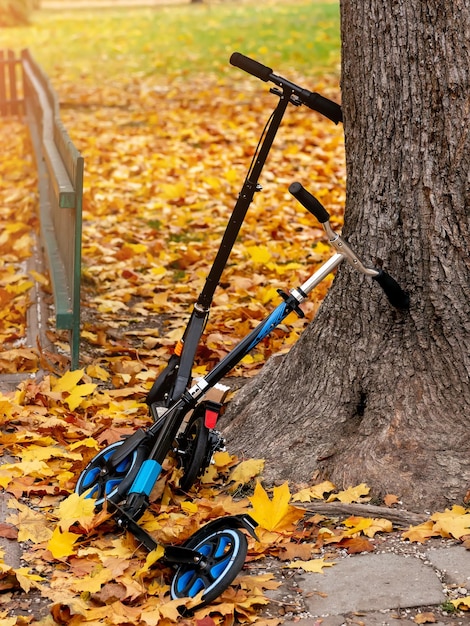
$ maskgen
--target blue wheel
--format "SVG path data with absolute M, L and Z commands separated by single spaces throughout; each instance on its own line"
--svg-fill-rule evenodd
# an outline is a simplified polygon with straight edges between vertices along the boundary
M 211 532 L 205 537 L 201 535 L 201 531 L 197 533 L 197 537 L 188 540 L 184 546 L 197 551 L 203 557 L 198 565 L 185 565 L 179 566 L 173 579 L 171 587 L 171 593 L 172 599 L 187 597 L 194 597 L 202 591 L 202 603 L 206 604 L 212 602 L 230 585 L 244 565 L 247 552 L 247 538 L 241 531 L 229 528 Z
M 101 508 L 106 499 L 117 504 L 127 496 L 127 492 L 134 480 L 142 463 L 147 456 L 147 449 L 140 446 L 121 461 L 116 468 L 109 468 L 109 462 L 113 455 L 124 442 L 118 441 L 106 447 L 91 460 L 80 475 L 75 488 L 75 492 L 80 495 L 89 490 L 87 497 L 94 498 L 96 507 Z

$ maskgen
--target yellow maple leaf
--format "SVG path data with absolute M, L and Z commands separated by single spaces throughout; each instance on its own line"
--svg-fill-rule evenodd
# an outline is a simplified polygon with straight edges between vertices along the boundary
M 28 475 L 32 475 L 38 477 L 46 477 L 54 475 L 46 463 L 41 460 L 32 458 L 32 460 L 25 460 L 15 464 L 4 465 L 1 469 L 7 469 L 20 472 L 18 474 L 24 476 Z
M 48 277 L 32 269 L 29 269 L 28 272 L 36 281 L 42 285 L 48 285 L 49 281 Z
M 323 499 L 325 494 L 330 492 L 336 489 L 335 485 L 329 481 L 325 481 L 321 483 L 301 490 L 294 495 L 292 499 L 294 501 L 305 502 L 309 502 L 313 499 Z
M 110 376 L 108 372 L 102 367 L 98 365 L 94 364 L 92 364 L 87 367 L 86 371 L 88 375 L 89 376 L 93 378 L 98 378 L 99 380 L 106 381 L 108 380 Z
M 159 544 L 156 548 L 147 554 L 145 562 L 143 566 L 135 572 L 135 576 L 140 576 L 148 572 L 153 565 L 164 556 L 165 549 Z
M 215 464 L 211 464 L 206 470 L 202 477 L 200 478 L 200 482 L 203 484 L 213 484 L 216 480 L 218 476 L 219 473 L 217 468 Z
M 162 183 L 160 189 L 162 196 L 163 197 L 170 200 L 176 200 L 180 198 L 185 198 L 187 195 L 187 189 L 185 181 L 181 181 L 176 183 Z
M 199 508 L 197 503 L 190 501 L 185 501 L 181 502 L 181 509 L 186 513 L 189 515 L 196 514 Z
M 53 384 L 52 389 L 53 392 L 70 392 L 78 383 L 82 378 L 84 373 L 84 369 L 80 369 L 67 372 Z
M 372 519 L 360 517 L 353 516 L 344 520 L 343 524 L 348 527 L 348 530 L 343 532 L 343 536 L 352 536 L 365 530 L 369 528 L 372 524 Z
M 260 474 L 264 468 L 265 462 L 263 459 L 252 459 L 241 462 L 232 472 L 229 477 L 229 482 L 233 482 L 236 484 L 232 486 L 233 491 L 241 485 L 245 485 L 256 476 Z
M 32 476 L 36 478 L 41 478 L 53 476 L 54 472 L 49 468 L 47 464 L 42 461 L 36 460 L 32 460 L 30 461 L 23 461 L 12 464 L 5 464 L 1 466 L 0 473 L 0 486 L 5 488 L 17 477 L 28 476 Z
M 370 488 L 362 482 L 361 484 L 354 487 L 351 487 L 346 490 L 338 492 L 337 494 L 333 494 L 328 498 L 327 502 L 338 500 L 343 503 L 364 502 L 365 500 L 365 496 L 369 495 Z
M 59 526 L 56 526 L 47 544 L 47 548 L 51 553 L 54 558 L 59 559 L 75 554 L 75 544 L 79 538 L 79 535 L 69 532 L 70 531 L 61 532 Z
M 92 571 L 91 575 L 86 575 L 79 579 L 74 579 L 72 583 L 74 590 L 78 592 L 95 593 L 99 592 L 102 586 L 114 578 L 113 572 L 107 568 L 99 565 Z
M 271 253 L 267 247 L 262 245 L 257 246 L 247 246 L 246 251 L 250 256 L 253 263 L 265 264 L 270 261 L 272 256 Z
M 323 573 L 323 567 L 330 567 L 334 565 L 334 562 L 325 562 L 324 559 L 313 559 L 308 561 L 295 561 L 288 564 L 283 567 L 287 568 L 296 569 L 301 569 L 307 572 L 319 573 Z
M 98 442 L 92 437 L 87 437 L 87 438 L 77 441 L 73 443 L 68 446 L 69 450 L 73 451 L 77 448 L 84 446 L 84 447 L 93 448 L 99 451 L 100 447 L 100 446 Z
M 38 583 L 44 580 L 44 578 L 38 575 L 30 573 L 27 567 L 21 567 L 23 568 L 14 569 L 13 571 L 22 589 L 27 593 L 29 592 L 32 587 L 38 588 L 42 587 Z M 0 620 L 0 626 L 3 624 Z
M 270 500 L 268 495 L 260 483 L 258 481 L 254 491 L 254 495 L 249 498 L 253 508 L 251 514 L 260 527 L 270 531 L 275 531 L 280 532 L 293 529 L 293 525 L 304 516 L 305 512 L 289 504 L 291 494 L 287 482 L 278 487 L 274 487 L 272 500 Z
M 68 458 L 74 460 L 81 460 L 81 455 L 78 453 L 73 453 L 63 449 L 58 446 L 46 446 L 32 445 L 20 454 L 23 461 L 40 461 L 47 460 L 51 458 Z
M 431 537 L 437 535 L 433 529 L 434 525 L 431 519 L 417 526 L 410 526 L 410 528 L 402 534 L 403 539 L 406 539 L 412 542 L 416 542 L 423 543 Z
M 459 598 L 454 600 L 451 600 L 451 602 L 457 609 L 461 608 L 465 610 L 470 610 L 470 596 L 466 596 L 466 597 Z
M 67 531 L 75 523 L 79 523 L 84 530 L 88 530 L 92 527 L 92 523 L 95 516 L 95 504 L 93 498 L 87 498 L 85 494 L 79 495 L 74 492 L 61 502 L 58 508 L 57 512 L 59 519 L 59 527 L 62 532 Z
M 393 528 L 393 524 L 390 520 L 383 518 L 373 518 L 371 526 L 363 530 L 364 535 L 370 538 L 373 538 L 377 532 L 392 532 Z
M 446 508 L 445 512 L 438 512 L 432 515 L 431 518 L 435 523 L 433 529 L 434 531 L 444 537 L 458 539 L 463 536 L 470 534 L 470 513 L 463 506 L 454 505 L 450 510 Z
M 69 395 L 65 400 L 65 403 L 69 406 L 70 410 L 74 411 L 82 402 L 85 396 L 89 395 L 94 392 L 97 386 L 95 383 L 85 383 L 77 386 L 73 388 Z
M 15 525 L 18 529 L 18 542 L 29 541 L 35 544 L 41 543 L 50 539 L 52 535 L 51 529 L 47 525 L 46 517 L 41 513 L 34 511 L 16 500 L 12 499 L 8 503 L 8 507 L 18 509 L 18 513 L 9 516 L 6 521 Z
M 223 451 L 217 452 L 213 455 L 213 460 L 214 464 L 219 470 L 224 469 L 229 466 L 234 464 L 236 458 L 228 453 L 227 451 Z

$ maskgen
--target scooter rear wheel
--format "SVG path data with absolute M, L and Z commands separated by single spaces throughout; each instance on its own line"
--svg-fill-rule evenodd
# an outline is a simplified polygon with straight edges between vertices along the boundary
M 191 417 L 183 433 L 178 438 L 178 454 L 180 463 L 184 473 L 180 480 L 180 488 L 185 491 L 189 491 L 198 477 L 206 468 L 205 460 L 208 454 L 208 448 L 209 430 L 205 424 L 204 419 L 204 412 L 196 410 Z
M 106 500 L 118 504 L 127 496 L 127 492 L 134 480 L 142 463 L 146 459 L 148 451 L 144 446 L 140 446 L 126 457 L 114 468 L 109 469 L 109 463 L 124 441 L 118 441 L 108 446 L 98 453 L 88 464 L 80 475 L 75 488 L 75 492 L 80 495 L 88 491 L 87 497 L 96 499 L 95 508 L 101 508 Z
M 194 538 L 187 541 L 184 546 L 197 551 L 201 554 L 202 558 L 200 563 L 196 565 L 185 565 L 179 566 L 173 579 L 171 587 L 171 593 L 172 599 L 187 597 L 194 597 L 202 591 L 201 604 L 210 603 L 218 597 L 233 581 L 244 565 L 247 552 L 247 539 L 243 532 L 236 529 L 228 528 L 211 532 L 204 536 L 203 530 L 198 532 Z

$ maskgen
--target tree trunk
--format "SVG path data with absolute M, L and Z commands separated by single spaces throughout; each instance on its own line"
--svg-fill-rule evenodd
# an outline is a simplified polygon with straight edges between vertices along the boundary
M 365 262 L 382 265 L 411 293 L 410 311 L 405 314 L 391 308 L 377 284 L 343 264 L 314 322 L 286 357 L 273 359 L 230 405 L 224 430 L 231 452 L 267 459 L 266 479 L 310 482 L 313 476 L 330 479 L 340 488 L 366 482 L 377 497 L 392 493 L 400 497 L 408 509 L 427 510 L 461 501 L 470 484 L 468 420 L 470 409 L 470 184 L 470 6 L 466 0 L 443 3 L 438 0 L 342 0 L 342 84 L 347 172 L 347 202 L 343 234 Z

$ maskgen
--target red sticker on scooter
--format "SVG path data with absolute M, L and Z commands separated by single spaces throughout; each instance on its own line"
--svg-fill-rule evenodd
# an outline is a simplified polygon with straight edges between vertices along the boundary
M 216 411 L 206 409 L 205 414 L 205 424 L 207 428 L 214 428 L 216 425 L 219 413 Z

